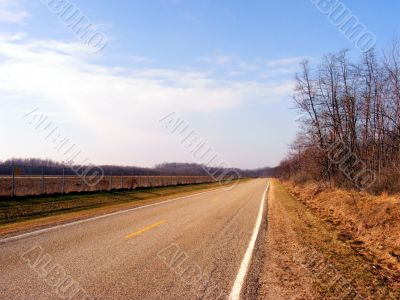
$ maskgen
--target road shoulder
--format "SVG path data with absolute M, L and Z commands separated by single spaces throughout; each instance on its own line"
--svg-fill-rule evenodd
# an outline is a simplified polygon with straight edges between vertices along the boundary
M 360 255 L 348 244 L 340 240 L 338 232 L 328 226 L 320 219 L 314 215 L 301 203 L 292 197 L 277 180 L 271 180 L 271 188 L 268 197 L 268 229 L 264 237 L 264 258 L 259 282 L 258 299 L 360 299 L 372 297 L 374 299 L 395 299 L 392 293 L 385 284 L 384 280 L 364 256 Z

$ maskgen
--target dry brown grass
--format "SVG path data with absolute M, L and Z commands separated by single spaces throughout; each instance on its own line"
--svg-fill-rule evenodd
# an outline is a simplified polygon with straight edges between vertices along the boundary
M 388 280 L 393 288 L 400 289 L 400 204 L 399 195 L 391 195 L 383 194 L 378 196 L 374 196 L 364 192 L 352 191 L 329 187 L 328 185 L 321 183 L 311 183 L 300 185 L 295 185 L 290 182 L 285 182 L 285 185 L 292 194 L 310 209 L 316 215 L 321 218 L 334 229 L 340 232 L 340 238 L 352 246 L 355 250 L 366 258 L 382 276 Z
M 369 260 L 366 255 L 361 255 L 347 239 L 343 239 L 342 232 L 335 229 L 331 224 L 324 221 L 305 205 L 291 196 L 287 189 L 275 179 L 271 186 L 268 201 L 268 228 L 265 240 L 265 258 L 259 299 L 308 299 L 399 299 L 400 294 L 393 279 L 387 278 L 387 273 L 377 269 Z M 319 187 L 315 187 L 307 191 L 313 196 Z

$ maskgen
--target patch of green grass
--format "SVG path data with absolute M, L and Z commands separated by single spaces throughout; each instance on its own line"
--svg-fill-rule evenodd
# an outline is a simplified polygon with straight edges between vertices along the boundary
M 193 192 L 210 188 L 216 188 L 220 186 L 218 182 L 214 183 L 210 183 L 149 188 L 140 188 L 133 190 L 114 190 L 109 192 L 77 193 L 47 196 L 36 196 L 18 197 L 0 198 L 0 225 L 18 222 L 67 213 L 127 203 L 148 200 Z

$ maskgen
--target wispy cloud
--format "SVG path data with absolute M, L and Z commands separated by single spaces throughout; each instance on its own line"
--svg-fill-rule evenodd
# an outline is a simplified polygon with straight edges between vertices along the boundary
M 107 67 L 92 62 L 83 48 L 79 43 L 67 43 L 50 40 L 23 40 L 8 36 L 0 36 L 0 55 L 5 58 L 0 64 L 0 92 L 11 94 L 20 97 L 25 101 L 32 97 L 67 107 L 76 109 L 75 113 L 81 114 L 83 119 L 93 116 L 108 115 L 109 111 L 116 107 L 123 107 L 124 112 L 144 112 L 159 110 L 173 110 L 203 112 L 217 110 L 239 105 L 249 101 L 264 99 L 268 101 L 273 101 L 292 93 L 288 82 L 235 81 L 218 80 L 209 73 L 201 71 L 191 70 L 142 68 L 134 71 Z
M 37 107 L 49 114 L 54 119 L 68 127 L 79 128 L 78 137 L 85 137 L 93 143 L 102 143 L 102 147 L 109 145 L 118 145 L 127 149 L 135 149 L 142 157 L 135 157 L 138 161 L 147 162 L 158 155 L 157 150 L 168 144 L 168 140 L 158 126 L 157 120 L 168 112 L 175 111 L 206 117 L 209 112 L 222 113 L 228 109 L 237 108 L 253 103 L 283 101 L 289 99 L 293 89 L 292 80 L 258 79 L 244 79 L 216 76 L 213 71 L 190 69 L 156 68 L 147 66 L 145 62 L 134 68 L 125 68 L 100 64 L 103 54 L 91 56 L 80 42 L 70 43 L 53 40 L 31 39 L 24 34 L 8 35 L 0 35 L 0 104 L 3 108 L 0 112 L 0 119 L 8 119 L 14 115 L 21 115 L 21 111 L 27 111 Z M 106 150 L 104 150 L 97 160 L 106 160 Z M 95 150 L 91 155 L 96 159 Z M 144 146 L 140 141 L 146 141 Z
M 214 64 L 219 66 L 223 66 L 234 63 L 238 59 L 236 56 L 228 55 L 215 55 L 217 56 L 203 57 L 202 57 L 197 60 L 210 64 Z
M 27 11 L 22 9 L 19 0 L 0 0 L 0 22 L 11 23 L 20 24 L 24 24 L 26 20 L 30 15 L 31 14 Z
M 285 75 L 294 74 L 298 68 L 301 61 L 309 57 L 300 56 L 298 57 L 286 57 L 273 60 L 256 59 L 250 60 L 246 60 L 236 55 L 218 54 L 219 55 L 199 58 L 200 61 L 215 67 L 220 67 L 228 69 L 231 76 L 239 76 L 245 74 L 251 74 L 256 77 L 261 78 L 271 78 Z
M 298 57 L 289 57 L 272 60 L 267 61 L 266 64 L 267 67 L 285 67 L 298 66 L 298 65 L 302 60 L 306 59 L 310 59 L 310 57 L 306 56 L 302 56 Z

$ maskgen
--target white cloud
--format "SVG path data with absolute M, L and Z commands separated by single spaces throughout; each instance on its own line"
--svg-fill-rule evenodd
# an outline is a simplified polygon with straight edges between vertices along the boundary
M 252 59 L 254 60 L 247 61 L 236 55 L 227 55 L 217 54 L 219 55 L 200 58 L 199 61 L 203 62 L 209 65 L 227 69 L 230 76 L 235 77 L 249 74 L 260 79 L 272 79 L 284 75 L 294 74 L 298 70 L 299 64 L 302 60 L 311 58 L 302 56 L 296 57 L 289 57 L 272 60 Z
M 275 67 L 284 67 L 296 66 L 303 60 L 308 58 L 310 57 L 301 56 L 299 57 L 290 57 L 273 60 L 267 61 L 266 66 L 274 68 Z
M 221 66 L 226 66 L 226 65 L 234 63 L 237 59 L 237 57 L 229 55 L 216 55 L 218 56 L 208 57 L 202 57 L 198 59 L 199 61 L 204 62 L 208 64 L 213 64 Z
M 215 79 L 209 74 L 204 72 L 175 70 L 171 69 L 145 69 L 132 72 L 125 70 L 106 67 L 89 62 L 89 58 L 80 44 L 43 40 L 24 42 L 2 36 L 0 40 L 0 55 L 5 58 L 0 64 L 0 92 L 17 95 L 26 101 L 30 98 L 57 104 L 61 107 L 71 107 L 85 119 L 89 116 L 102 118 L 102 114 L 108 114 L 109 110 L 118 107 L 125 111 L 140 112 L 173 110 L 203 112 L 217 110 L 239 105 L 246 101 L 260 99 L 273 100 L 291 92 L 287 82 L 269 84 L 257 81 L 223 81 Z M 277 90 L 283 90 L 276 94 Z
M 15 0 L 0 0 L 0 22 L 10 23 L 23 24 L 30 15 L 28 11 L 21 9 L 20 2 L 21 1 Z
M 0 126 L 5 127 L 12 126 L 19 127 L 18 123 L 11 125 L 3 121 L 12 115 L 16 122 L 22 121 L 18 118 L 28 111 L 37 107 L 42 111 L 50 114 L 57 124 L 63 124 L 68 128 L 80 128 L 76 131 L 65 133 L 73 139 L 80 138 L 84 140 L 81 144 L 102 144 L 104 151 L 90 150 L 92 161 L 105 162 L 113 147 L 130 149 L 120 159 L 127 162 L 138 161 L 145 165 L 149 165 L 151 160 L 155 161 L 156 153 L 170 143 L 170 137 L 160 128 L 158 121 L 161 117 L 173 111 L 184 113 L 197 113 L 206 117 L 207 113 L 222 111 L 229 108 L 239 107 L 249 102 L 262 101 L 278 101 L 289 98 L 294 84 L 290 81 L 234 80 L 218 79 L 210 72 L 191 70 L 143 68 L 134 70 L 104 66 L 95 62 L 80 42 L 68 43 L 51 40 L 28 40 L 22 33 L 12 36 L 0 36 L 0 104 L 3 108 L 0 112 Z M 134 149 L 137 156 L 130 161 L 128 152 Z M 14 133 L 21 138 L 28 133 L 23 131 Z M 168 151 L 176 151 L 174 147 Z

